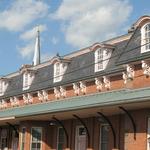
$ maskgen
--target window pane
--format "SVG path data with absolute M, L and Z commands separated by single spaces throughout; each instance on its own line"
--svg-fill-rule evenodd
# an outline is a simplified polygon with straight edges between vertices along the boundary
M 32 128 L 32 137 L 31 150 L 41 150 L 41 146 L 42 132 L 42 128 L 34 127 L 36 128 Z
M 106 123 L 106 125 L 102 125 L 101 128 L 101 134 L 100 132 L 101 138 L 100 137 L 101 142 L 100 140 L 101 147 L 100 145 L 101 149 L 99 150 L 108 150 L 108 145 L 109 131 L 109 127 Z
M 64 141 L 65 137 L 64 129 L 62 128 L 58 128 L 58 132 L 57 143 L 57 150 L 63 150 Z

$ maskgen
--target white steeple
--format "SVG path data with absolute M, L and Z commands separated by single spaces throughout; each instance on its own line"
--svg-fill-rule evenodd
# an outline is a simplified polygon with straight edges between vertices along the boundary
M 33 62 L 34 67 L 35 66 L 39 64 L 40 64 L 40 34 L 39 27 L 37 27 L 37 33 L 36 37 L 35 48 Z

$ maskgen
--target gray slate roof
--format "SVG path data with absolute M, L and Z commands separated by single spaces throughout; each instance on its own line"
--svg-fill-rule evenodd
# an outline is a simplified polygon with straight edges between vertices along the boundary
M 149 58 L 150 58 L 150 52 L 141 53 L 141 32 L 139 26 L 134 32 L 130 39 L 125 47 L 125 48 L 122 52 L 116 63 L 119 65 L 126 64 L 137 61 L 142 60 Z
M 105 70 L 98 72 L 94 73 L 94 51 L 91 51 L 87 53 L 74 57 L 72 57 L 70 62 L 61 82 L 54 83 L 53 80 L 54 69 L 52 64 L 49 65 L 38 69 L 36 73 L 35 78 L 30 88 L 30 89 L 24 91 L 22 90 L 23 84 L 23 76 L 22 74 L 15 76 L 10 79 L 9 85 L 4 95 L 0 97 L 2 100 L 2 98 L 6 98 L 12 96 L 20 95 L 27 92 L 32 92 L 48 88 L 51 88 L 72 83 L 75 82 L 92 78 L 99 76 L 109 75 L 113 73 L 120 72 L 124 71 L 126 69 L 122 67 L 122 64 L 125 64 L 144 59 L 149 58 L 150 58 L 150 52 L 148 52 L 141 54 L 141 35 L 140 28 L 137 28 L 133 33 L 130 39 L 125 41 L 124 41 L 114 44 L 115 49 L 113 50 L 112 55 L 107 66 Z
M 32 92 L 43 89 L 50 88 L 57 86 L 63 85 L 79 81 L 96 77 L 97 76 L 110 75 L 108 74 L 119 72 L 117 71 L 122 71 L 125 69 L 121 67 L 116 65 L 116 61 L 118 60 L 118 54 L 120 54 L 122 49 L 125 47 L 128 41 L 124 41 L 119 43 L 118 42 L 115 46 L 114 44 L 115 48 L 113 51 L 112 56 L 110 59 L 106 69 L 103 71 L 102 71 L 95 73 L 94 70 L 94 51 L 89 52 L 78 56 L 76 57 L 71 58 L 71 60 L 61 82 L 54 83 L 53 80 L 53 64 L 49 65 L 45 67 L 41 68 L 38 69 L 35 75 L 35 79 L 34 79 L 30 88 L 30 89 L 24 91 L 22 90 L 23 84 L 23 75 L 21 74 L 17 76 L 11 78 L 10 81 L 9 85 L 5 93 L 1 98 L 6 98 L 12 96 L 20 95 L 27 92 Z

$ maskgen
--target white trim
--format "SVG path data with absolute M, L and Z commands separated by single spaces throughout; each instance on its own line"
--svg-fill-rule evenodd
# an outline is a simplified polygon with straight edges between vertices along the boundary
M 41 145 L 41 146 L 40 150 L 42 150 L 42 138 L 43 134 L 42 136 L 43 132 L 43 128 L 42 127 L 31 127 L 31 135 L 30 146 L 30 150 L 32 150 L 32 130 L 33 128 L 36 129 L 41 129 L 41 141 L 39 142 Z
M 145 31 L 146 33 L 145 28 L 147 25 L 150 25 L 150 22 L 146 23 L 146 24 L 142 26 L 141 31 L 141 53 L 149 52 L 150 50 L 150 49 L 146 50 L 145 45 L 146 47 L 145 42 L 146 44 L 145 37 Z M 150 33 L 150 30 L 149 31 Z M 150 40 L 150 39 L 149 38 L 149 40 Z
M 76 148 L 78 148 L 78 143 L 79 133 L 78 135 L 79 131 L 79 128 L 84 128 L 84 126 L 82 125 L 78 125 L 76 126 L 75 137 L 75 150 L 80 150 Z M 86 146 L 86 134 L 81 136 L 80 134 L 80 137 L 85 137 L 85 148 Z
M 35 75 L 33 73 L 29 72 L 24 72 L 23 77 L 23 90 L 25 90 L 29 89 L 34 79 Z
M 95 72 L 99 72 L 100 71 L 105 70 L 105 68 L 106 68 L 112 53 L 112 50 L 111 49 L 103 48 L 98 48 L 97 51 L 96 49 L 94 54 L 95 60 Z
M 68 64 L 63 62 L 56 62 L 54 65 L 54 72 L 53 77 L 54 77 L 53 81 L 56 82 L 60 82 L 61 81 L 66 70 L 67 70 Z

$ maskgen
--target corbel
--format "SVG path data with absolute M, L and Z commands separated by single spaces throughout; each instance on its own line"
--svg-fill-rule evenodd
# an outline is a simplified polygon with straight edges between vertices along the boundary
M 102 83 L 102 79 L 100 78 L 95 78 L 96 89 L 99 91 L 103 90 L 102 89 L 102 85 L 103 87 Z
M 149 77 L 150 75 L 150 63 L 147 61 L 142 60 L 141 62 L 142 64 L 143 74 L 147 77 Z
M 105 76 L 103 76 L 103 79 L 104 85 L 106 89 L 110 89 L 111 85 L 110 87 L 111 84 L 110 83 L 110 78 Z
M 80 83 L 80 89 L 83 94 L 86 94 L 86 83 L 87 82 L 83 81 L 78 82 Z

